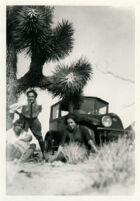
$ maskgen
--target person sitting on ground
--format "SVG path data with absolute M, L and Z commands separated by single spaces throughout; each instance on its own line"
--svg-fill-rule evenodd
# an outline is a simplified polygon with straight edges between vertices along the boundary
M 33 143 L 30 144 L 32 138 L 31 134 L 26 133 L 23 128 L 24 126 L 22 122 L 21 123 L 20 119 L 19 119 L 14 122 L 16 123 L 13 123 L 13 127 L 7 131 L 6 136 L 6 156 L 7 160 L 13 161 L 14 160 L 18 160 L 22 162 L 26 162 L 34 152 L 36 147 L 37 146 Z
M 87 127 L 83 126 L 78 124 L 78 120 L 76 115 L 74 114 L 70 114 L 65 117 L 65 123 L 67 126 L 67 127 L 62 137 L 62 139 L 57 152 L 55 156 L 48 161 L 51 162 L 52 162 L 56 160 L 59 160 L 59 156 L 62 156 L 62 150 L 65 143 L 70 143 L 74 142 L 78 143 L 78 144 L 83 146 L 84 145 L 88 151 L 90 148 L 95 154 L 97 151 L 97 149 L 95 145 Z

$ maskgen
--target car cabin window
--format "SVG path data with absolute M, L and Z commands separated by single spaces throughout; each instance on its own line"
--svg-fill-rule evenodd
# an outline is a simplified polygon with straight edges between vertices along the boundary
M 60 115 L 61 117 L 65 116 L 69 113 L 68 110 L 68 104 L 65 102 L 61 102 L 60 107 Z
M 106 114 L 107 112 L 107 106 L 106 106 L 99 108 L 99 114 Z
M 54 106 L 53 105 L 52 112 L 52 118 L 53 120 L 59 117 L 59 104 L 58 104 Z
M 97 99 L 91 98 L 86 98 L 82 103 L 79 110 L 77 111 L 81 114 L 94 114 L 92 115 L 106 114 L 107 112 L 107 104 Z
M 70 112 L 62 110 L 61 111 L 61 117 L 62 117 L 68 114 Z
M 107 112 L 107 104 L 106 104 L 102 102 L 97 100 L 96 103 L 96 114 L 106 114 Z
M 94 114 L 95 108 L 94 110 L 95 106 L 95 99 L 84 99 L 84 100 L 81 105 L 79 111 L 78 109 L 79 113 L 84 114 Z

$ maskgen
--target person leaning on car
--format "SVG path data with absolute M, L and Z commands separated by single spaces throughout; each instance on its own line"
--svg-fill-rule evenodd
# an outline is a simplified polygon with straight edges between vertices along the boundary
M 89 146 L 92 150 L 92 151 L 96 153 L 97 151 L 97 149 L 93 141 L 91 135 L 90 137 L 89 130 L 84 126 L 82 126 L 78 124 L 77 116 L 74 114 L 68 114 L 65 119 L 65 123 L 67 126 L 67 127 L 62 137 L 62 139 L 59 147 L 57 153 L 50 161 L 51 162 L 58 159 L 61 152 L 65 143 L 77 142 L 77 143 L 81 145 L 85 145 L 86 148 L 89 149 Z

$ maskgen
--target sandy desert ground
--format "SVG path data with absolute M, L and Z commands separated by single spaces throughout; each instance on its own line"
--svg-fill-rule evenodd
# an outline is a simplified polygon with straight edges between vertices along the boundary
M 96 177 L 99 177 L 98 172 L 95 167 L 96 161 L 96 157 L 91 157 L 83 163 L 80 163 L 75 165 L 71 164 L 63 163 L 59 161 L 51 163 L 45 163 L 41 162 L 37 163 L 31 162 L 29 163 L 19 164 L 11 162 L 7 162 L 7 185 L 6 187 L 7 191 L 7 195 L 132 195 L 134 192 L 134 186 L 133 182 L 121 183 L 116 183 L 108 185 L 102 187 L 98 187 L 95 183 L 97 179 Z

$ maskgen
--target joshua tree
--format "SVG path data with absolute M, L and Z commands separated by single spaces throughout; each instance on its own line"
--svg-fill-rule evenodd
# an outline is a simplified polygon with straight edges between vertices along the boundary
M 74 107 L 75 103 L 77 104 L 80 100 L 81 94 L 82 96 L 83 87 L 86 85 L 87 81 L 91 79 L 92 71 L 91 65 L 90 64 L 86 59 L 80 58 L 78 61 L 73 63 L 69 66 L 62 65 L 58 65 L 55 70 L 53 75 L 48 78 L 47 85 L 47 89 L 52 93 L 54 97 L 57 96 L 58 96 L 61 98 L 68 104 L 69 112 L 73 112 Z
M 38 87 L 46 90 L 46 86 L 47 78 L 43 74 L 43 66 L 45 62 L 56 61 L 63 58 L 71 52 L 73 45 L 73 35 L 74 31 L 71 23 L 63 20 L 60 24 L 59 22 L 56 27 L 52 27 L 53 23 L 52 21 L 54 8 L 47 6 L 8 6 L 7 9 L 7 105 L 13 102 L 14 103 L 17 92 L 24 91 L 30 87 Z M 29 67 L 29 71 L 22 77 L 18 81 L 16 77 L 17 69 L 16 63 L 17 59 L 17 53 L 23 51 L 31 57 L 31 62 Z
M 7 127 L 8 129 L 11 125 L 13 116 L 10 117 L 9 114 L 9 110 L 8 106 L 15 102 L 16 102 L 16 97 L 17 80 L 16 76 L 17 68 L 17 50 L 16 50 L 14 45 L 12 41 L 11 30 L 12 32 L 12 26 L 10 17 L 13 15 L 13 6 L 9 7 L 7 7 L 7 50 L 6 55 L 7 53 L 6 62 L 7 67 L 6 70 L 6 95 L 7 93 L 6 100 L 7 104 L 6 105 L 6 111 Z

